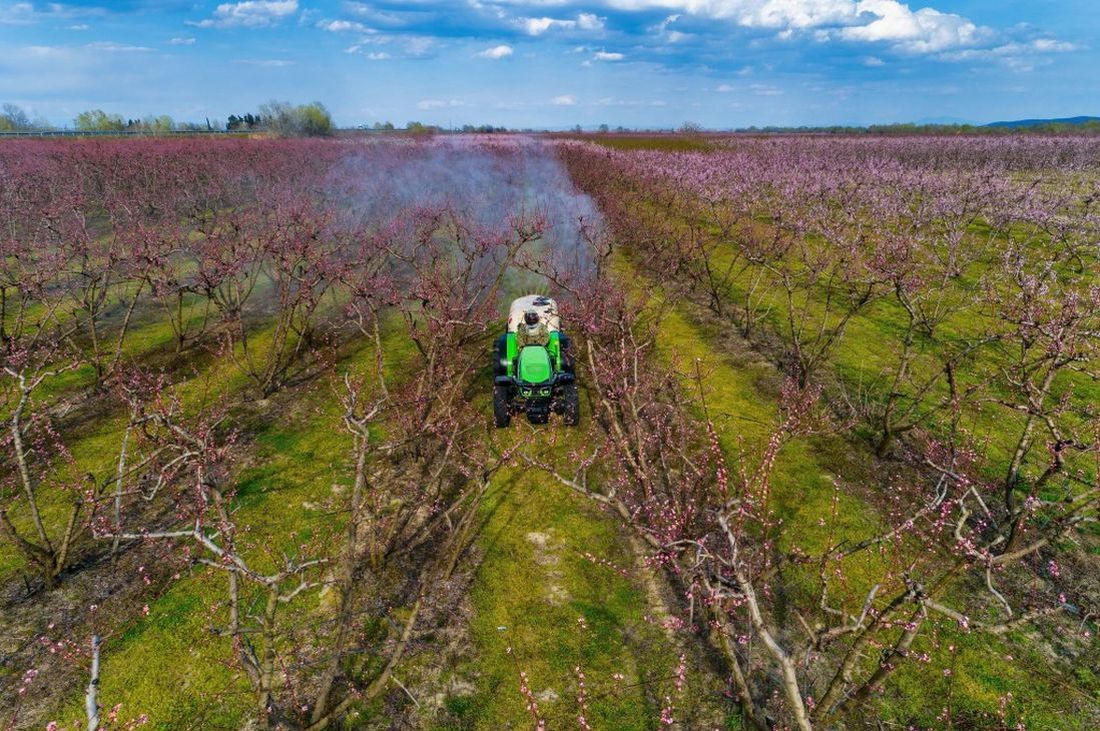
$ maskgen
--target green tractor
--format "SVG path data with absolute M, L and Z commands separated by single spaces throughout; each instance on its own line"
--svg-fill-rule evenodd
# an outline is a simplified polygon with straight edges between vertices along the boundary
M 512 301 L 506 332 L 498 338 L 494 351 L 494 370 L 495 378 L 493 396 L 495 427 L 502 428 L 508 427 L 514 414 L 525 413 L 531 424 L 546 424 L 552 412 L 560 415 L 567 426 L 576 426 L 579 422 L 579 400 L 569 338 L 561 330 L 556 302 L 547 296 L 528 295 Z M 527 327 L 524 316 L 533 311 L 537 313 L 539 324 L 544 327 L 545 343 L 529 343 L 520 348 L 525 336 L 517 337 L 519 329 Z

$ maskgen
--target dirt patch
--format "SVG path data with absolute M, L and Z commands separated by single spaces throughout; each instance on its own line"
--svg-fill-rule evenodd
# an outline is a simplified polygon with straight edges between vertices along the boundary
M 562 585 L 564 576 L 559 567 L 561 559 L 560 552 L 561 546 L 551 533 L 532 531 L 525 534 L 525 538 L 533 546 L 535 563 L 546 569 L 547 580 L 544 587 L 547 601 L 557 606 L 567 603 L 570 599 L 569 593 Z

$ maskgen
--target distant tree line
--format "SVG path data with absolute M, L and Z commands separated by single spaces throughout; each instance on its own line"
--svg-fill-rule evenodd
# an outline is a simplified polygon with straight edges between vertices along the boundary
M 226 131 L 269 131 L 283 137 L 313 137 L 330 135 L 335 128 L 331 115 L 321 102 L 298 105 L 273 100 L 261 106 L 257 114 L 248 113 L 239 116 L 234 114 L 227 118 Z
M 388 131 L 401 131 L 406 133 L 427 135 L 443 133 L 449 131 L 438 125 L 428 124 L 418 121 L 410 121 L 400 128 L 390 121 L 376 122 L 371 125 L 359 125 L 359 130 Z M 488 124 L 475 125 L 471 124 L 465 124 L 459 128 L 453 128 L 454 131 L 470 134 L 483 134 L 506 133 L 510 131 L 507 127 Z
M 509 131 L 506 127 L 495 127 L 492 125 L 487 125 L 485 124 L 476 126 L 468 124 L 462 126 L 461 131 L 465 133 L 491 134 L 494 133 L 505 133 Z
M 616 133 L 626 133 L 642 131 L 636 128 L 629 128 L 621 125 L 617 126 L 613 129 L 607 123 L 602 123 L 596 127 L 595 131 L 601 134 L 611 133 L 613 131 Z M 582 125 L 576 124 L 568 130 L 575 134 L 583 134 L 586 130 Z M 696 125 L 697 131 L 702 131 L 703 127 Z M 682 127 L 679 131 L 685 131 Z M 695 123 L 684 123 L 688 125 Z
M 330 113 L 321 102 L 298 105 L 274 100 L 260 106 L 256 112 L 229 115 L 223 129 L 232 132 L 267 132 L 283 137 L 315 137 L 328 136 L 336 130 Z M 206 118 L 205 123 L 177 122 L 169 115 L 149 116 L 139 119 L 131 119 L 96 108 L 82 112 L 73 119 L 73 127 L 79 132 L 130 132 L 152 134 L 164 134 L 177 131 L 199 131 L 220 128 L 220 121 L 216 125 Z M 41 118 L 31 119 L 25 111 L 13 104 L 4 104 L 0 109 L 0 133 L 56 129 L 46 120 Z M 389 121 L 381 121 L 359 128 L 380 131 L 401 131 L 414 134 L 432 134 L 445 132 L 442 127 L 417 121 L 409 121 L 402 128 Z M 505 126 L 464 124 L 459 130 L 464 133 L 488 134 L 509 132 Z
M 322 103 L 314 102 L 309 104 L 293 105 L 287 102 L 272 101 L 261 106 L 256 114 L 248 113 L 242 116 L 230 115 L 224 129 L 231 131 L 267 131 L 283 137 L 324 136 L 333 133 L 334 125 L 331 115 Z M 220 127 L 207 118 L 202 122 L 177 122 L 169 115 L 151 115 L 138 119 L 125 117 L 96 108 L 81 112 L 73 120 L 73 128 L 80 132 L 128 132 L 152 134 L 162 134 L 181 131 L 212 131 Z M 5 103 L 0 108 L 0 133 L 45 131 L 57 129 L 49 121 L 41 117 L 32 118 L 25 110 L 15 104 Z
M 19 132 L 50 128 L 49 122 L 39 117 L 32 119 L 25 110 L 15 104 L 5 103 L 0 108 L 0 132 Z
M 261 118 L 250 113 L 239 116 L 233 114 L 229 115 L 226 125 L 226 131 L 232 131 L 252 130 L 261 126 Z
M 965 135 L 970 134 L 993 135 L 1009 135 L 1022 132 L 1044 134 L 1100 134 L 1100 120 L 1077 123 L 1055 122 L 1009 126 L 994 126 L 963 124 L 915 124 L 909 123 L 861 126 L 846 126 L 842 125 L 786 127 L 774 126 L 740 128 L 734 131 L 767 134 L 804 133 L 849 135 L 854 134 L 891 135 L 903 136 L 910 135 Z
M 289 103 L 272 100 L 259 108 L 259 127 L 283 137 L 313 137 L 330 135 L 333 131 L 334 125 L 331 115 L 322 103 L 316 102 L 296 106 Z
M 488 124 L 475 125 L 471 124 L 465 124 L 456 130 L 468 134 L 482 134 L 505 133 L 510 132 L 507 127 Z M 408 121 L 404 128 L 405 132 L 416 134 L 432 134 L 445 132 L 444 128 L 437 125 L 426 124 L 418 121 Z M 371 129 L 381 131 L 389 131 L 398 129 L 390 122 L 375 122 Z
M 140 119 L 124 118 L 117 114 L 110 114 L 100 109 L 92 109 L 78 114 L 74 119 L 74 126 L 76 130 L 84 132 L 128 132 L 152 134 L 164 134 L 176 131 L 195 131 L 212 130 L 213 126 L 209 119 L 203 123 L 184 122 L 178 123 L 170 115 L 150 115 Z

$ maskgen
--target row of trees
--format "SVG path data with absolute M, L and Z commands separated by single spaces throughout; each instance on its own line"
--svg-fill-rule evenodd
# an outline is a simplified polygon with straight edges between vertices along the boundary
M 1089 365 L 1095 290 L 1065 288 L 1094 267 L 1080 231 L 1092 208 L 1044 208 L 1045 196 L 1000 175 L 981 188 L 963 174 L 905 176 L 859 148 L 847 159 L 857 178 L 836 181 L 837 156 L 822 161 L 797 146 L 777 166 L 768 148 L 708 156 L 624 154 L 566 141 L 559 148 L 576 181 L 600 201 L 615 239 L 584 224 L 556 249 L 535 246 L 551 225 L 543 215 L 523 215 L 528 189 L 495 199 L 483 181 L 516 178 L 529 150 L 514 139 L 453 148 L 434 140 L 369 146 L 328 140 L 20 141 L 1 150 L 0 335 L 2 346 L 0 538 L 45 587 L 57 586 L 111 555 L 162 550 L 166 572 L 190 564 L 219 587 L 209 621 L 248 683 L 260 726 L 320 729 L 387 689 L 396 664 L 430 640 L 417 630 L 448 620 L 455 567 L 475 531 L 477 505 L 495 471 L 517 457 L 550 473 L 633 530 L 677 589 L 679 618 L 722 656 L 730 693 L 752 727 L 829 728 L 854 722 L 901 667 L 923 667 L 950 631 L 1005 632 L 1041 617 L 1074 612 L 1087 624 L 1095 599 L 1069 578 L 1097 504 L 1097 418 L 1057 383 Z M 561 297 L 595 418 L 569 459 L 545 463 L 506 434 L 487 436 L 480 373 L 512 265 L 542 274 Z M 281 404 L 288 390 L 327 375 L 338 407 L 330 422 L 348 436 L 335 491 L 323 507 L 332 528 L 307 538 L 253 533 L 236 499 L 238 469 L 252 460 L 244 401 Z M 839 511 L 821 517 L 825 548 L 788 532 L 772 501 L 777 460 L 790 442 L 880 416 L 896 390 L 898 410 L 920 399 L 922 420 L 887 444 L 891 482 L 837 487 L 881 494 L 878 522 L 855 530 Z M 724 450 L 703 390 L 691 387 L 657 352 L 665 309 L 687 300 L 743 330 L 787 369 L 776 425 L 763 443 Z M 915 318 L 914 343 L 951 323 L 948 311 L 965 315 L 948 339 L 997 350 L 997 367 L 976 371 L 971 359 L 882 347 L 891 386 L 842 407 L 846 339 L 874 308 L 887 306 L 902 288 L 913 313 L 898 303 L 894 334 Z M 1000 377 L 995 406 L 1022 415 L 1017 435 L 1030 435 L 1011 479 L 1003 478 L 1015 455 L 965 430 L 967 409 Z M 977 234 L 1014 237 L 997 291 L 970 250 Z M 212 361 L 235 373 L 238 386 L 213 392 L 190 372 Z M 620 254 L 661 283 L 659 290 L 621 281 Z M 150 354 L 135 330 L 166 322 L 172 337 Z M 451 204 L 457 177 L 476 181 L 476 207 Z M 93 414 L 106 435 L 88 449 L 77 444 Z M 935 383 L 926 397 L 896 372 L 900 365 Z M 389 336 L 410 341 L 415 352 L 395 366 Z M 1009 313 L 989 344 L 988 302 Z M 888 197 L 913 185 L 921 196 L 896 206 Z M 1022 192 L 1028 205 L 1005 206 L 1002 191 Z M 101 703 L 91 683 L 89 717 Z
M 1068 135 L 1095 134 L 1100 133 L 1100 118 L 1083 118 L 1076 121 L 1040 120 L 986 125 L 962 123 L 911 123 L 877 124 L 862 126 L 847 126 L 843 125 L 787 127 L 768 126 L 762 127 L 753 126 L 736 130 L 740 132 L 771 134 L 787 134 L 876 135 L 899 137 L 909 137 L 915 135 L 954 136 L 960 135 L 977 136 L 1004 135 L 1017 135 L 1024 131 L 1029 134 Z
M 335 127 L 330 114 L 321 102 L 298 105 L 277 101 L 272 101 L 261 106 L 258 114 L 230 115 L 225 126 L 226 131 L 258 130 L 271 132 L 281 137 L 317 137 L 330 135 Z M 125 120 L 117 114 L 110 114 L 97 109 L 83 112 L 74 119 L 76 129 L 82 131 L 136 131 L 156 134 L 178 130 L 201 129 L 214 129 L 208 119 L 205 126 L 175 123 L 170 116 L 149 117 L 139 120 Z
M 322 729 L 391 688 L 390 675 L 400 659 L 424 646 L 418 628 L 451 621 L 451 578 L 475 532 L 477 507 L 493 473 L 511 457 L 513 445 L 488 441 L 474 397 L 490 331 L 497 323 L 505 271 L 548 224 L 518 207 L 490 219 L 427 195 L 363 202 L 364 170 L 384 171 L 438 160 L 441 150 L 403 144 L 366 146 L 322 141 L 206 139 L 54 142 L 17 141 L 0 150 L 0 211 L 7 224 L 0 242 L 0 450 L 0 539 L 7 554 L 20 556 L 34 591 L 56 587 L 84 571 L 107 570 L 130 551 L 149 551 L 166 575 L 189 565 L 220 587 L 210 611 L 212 629 L 250 685 L 259 727 Z M 254 456 L 242 417 L 254 398 L 284 398 L 286 389 L 325 378 L 339 405 L 331 426 L 346 433 L 347 452 L 332 479 L 348 487 L 329 497 L 325 515 L 337 516 L 312 539 L 252 533 L 236 507 L 237 475 Z M 99 642 L 69 635 L 50 644 L 65 651 L 43 657 L 28 643 L 32 668 L 47 677 L 54 657 L 94 667 L 88 690 L 89 722 L 98 716 Z M 467 153 L 488 158 L 481 164 L 515 168 L 521 151 L 505 146 Z M 406 363 L 386 365 L 386 337 L 411 340 L 416 352 Z M 148 352 L 135 329 L 168 326 L 167 352 Z M 231 370 L 243 386 L 215 387 L 192 372 L 205 367 Z M 86 418 L 105 435 L 94 450 L 79 448 Z M 133 617 L 116 617 L 100 630 L 109 656 L 114 630 Z M 26 601 L 50 601 L 48 591 Z
M 1065 633 L 1096 616 L 1100 599 L 1068 575 L 1087 575 L 1089 534 L 1100 504 L 1100 421 L 1088 394 L 1100 340 L 1096 250 L 1096 177 L 1076 178 L 1066 171 L 1040 185 L 1007 174 L 996 164 L 939 171 L 870 155 L 856 142 L 752 141 L 719 153 L 614 152 L 589 143 L 561 142 L 561 154 L 578 184 L 596 198 L 630 261 L 661 284 L 661 296 L 646 303 L 608 279 L 576 298 L 583 305 L 570 318 L 586 323 L 584 347 L 599 432 L 572 460 L 580 469 L 555 475 L 633 527 L 687 598 L 684 621 L 708 637 L 725 659 L 731 691 L 750 727 L 834 728 L 875 714 L 868 706 L 899 668 L 947 650 L 934 639 L 949 631 L 1001 634 L 1048 616 Z M 728 455 L 721 447 L 704 398 L 656 358 L 662 311 L 682 297 L 711 310 L 724 327 L 739 329 L 787 371 L 777 426 L 767 441 Z M 781 521 L 770 494 L 782 446 L 815 433 L 870 425 L 892 480 L 881 484 L 837 485 L 881 502 L 877 528 L 854 530 L 840 512 L 820 517 L 829 545 L 816 550 Z M 853 338 L 880 338 L 873 354 L 853 363 L 845 355 Z M 999 429 L 976 423 L 991 408 Z M 888 316 L 888 334 L 867 328 Z
M 650 203 L 633 216 L 647 218 L 629 234 L 662 259 L 662 271 L 680 273 L 716 315 L 731 321 L 747 336 L 775 330 L 784 336 L 775 354 L 802 384 L 828 377 L 839 388 L 858 380 L 860 389 L 847 397 L 879 431 L 878 450 L 882 455 L 899 435 L 933 424 L 937 416 L 955 410 L 960 418 L 978 418 L 973 410 L 995 404 L 1024 415 L 1020 430 L 1029 435 L 1038 423 L 1048 422 L 1049 437 L 1060 444 L 1064 430 L 1087 420 L 1090 403 L 1074 396 L 1074 386 L 1090 381 L 1099 343 L 1092 242 L 1100 228 L 1095 175 L 1079 179 L 1069 170 L 1050 182 L 1009 175 L 995 165 L 929 171 L 924 165 L 863 157 L 862 147 L 800 145 L 789 141 L 781 148 L 751 143 L 734 152 L 680 154 L 649 152 L 613 156 L 625 177 L 613 183 Z M 897 347 L 853 361 L 846 338 L 849 328 L 860 328 L 860 338 L 888 325 Z M 609 210 L 634 210 L 601 194 Z M 1020 441 L 1023 461 L 1034 443 L 1028 438 Z M 1019 464 L 1011 468 L 1005 485 L 1018 481 Z M 840 380 L 830 377 L 836 368 L 847 371 Z
M 272 132 L 280 136 L 326 136 L 332 133 L 334 126 L 331 115 L 320 102 L 298 105 L 273 101 L 262 106 L 257 114 L 248 113 L 242 116 L 230 115 L 224 129 L 229 131 L 252 130 Z M 204 123 L 178 122 L 168 115 L 152 115 L 139 119 L 131 119 L 96 108 L 82 112 L 73 119 L 74 129 L 83 132 L 130 132 L 150 134 L 162 134 L 177 131 L 194 131 L 213 130 L 216 126 L 207 118 Z M 0 132 L 18 132 L 49 131 L 57 129 L 44 118 L 31 119 L 26 111 L 16 105 L 8 103 L 4 105 L 0 114 Z
M 21 132 L 39 129 L 48 129 L 50 125 L 46 120 L 39 118 L 32 119 L 25 110 L 18 106 L 10 103 L 5 103 L 0 109 L 0 132 Z
M 74 121 L 75 130 L 87 132 L 106 131 L 118 131 L 137 132 L 149 134 L 161 134 L 184 130 L 207 130 L 212 129 L 208 121 L 205 125 L 191 123 L 178 123 L 167 115 L 155 116 L 151 115 L 141 119 L 123 119 L 120 115 L 107 113 L 100 109 L 93 109 L 78 114 Z

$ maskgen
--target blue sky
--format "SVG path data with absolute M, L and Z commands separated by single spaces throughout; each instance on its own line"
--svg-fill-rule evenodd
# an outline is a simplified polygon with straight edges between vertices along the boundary
M 269 99 L 325 102 L 340 125 L 418 121 L 456 126 L 468 123 L 544 128 L 608 125 L 671 127 L 689 120 L 714 128 L 766 125 L 858 123 L 956 119 L 974 121 L 1100 113 L 1100 9 L 1095 0 L 623 0 L 415 0 L 378 2 L 330 0 L 244 0 L 237 2 L 150 0 L 48 2 L 0 0 L 0 102 L 11 102 L 62 126 L 83 110 L 97 107 L 129 118 L 168 113 L 178 120 L 199 121 L 252 111 Z

